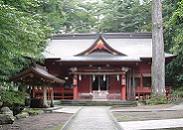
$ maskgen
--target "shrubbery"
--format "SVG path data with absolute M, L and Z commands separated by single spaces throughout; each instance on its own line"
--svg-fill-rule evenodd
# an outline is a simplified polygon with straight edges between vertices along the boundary
M 167 104 L 168 103 L 168 99 L 164 96 L 151 96 L 151 98 L 146 101 L 146 104 L 149 105 L 154 105 L 163 104 Z
M 3 106 L 6 106 L 11 107 L 15 105 L 24 105 L 25 101 L 25 93 L 19 91 L 9 90 L 2 90 L 0 93 L 1 97 L 0 101 L 3 102 Z
M 172 96 L 172 97 L 179 98 L 183 98 L 183 87 L 180 87 L 178 88 L 174 90 L 173 89 Z
M 183 99 L 183 87 L 176 87 L 178 88 L 174 89 L 171 95 L 171 101 L 174 102 L 179 101 Z
M 142 101 L 145 103 L 143 104 L 152 105 L 164 104 L 171 103 L 178 103 L 183 101 L 183 87 L 177 87 L 171 92 L 171 96 L 168 98 L 165 96 L 159 96 L 151 95 L 151 98 L 145 101 Z M 142 102 L 141 100 L 140 102 Z
M 23 112 L 27 112 L 30 116 L 40 115 L 39 114 L 43 113 L 43 110 L 36 108 L 27 108 L 23 110 Z

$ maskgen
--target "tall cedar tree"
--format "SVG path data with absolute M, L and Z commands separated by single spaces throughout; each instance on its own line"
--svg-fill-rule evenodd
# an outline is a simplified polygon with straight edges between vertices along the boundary
M 152 80 L 153 94 L 157 96 L 164 96 L 165 94 L 165 64 L 164 47 L 163 32 L 163 28 L 162 11 L 162 1 L 160 0 L 153 0 L 152 3 Z

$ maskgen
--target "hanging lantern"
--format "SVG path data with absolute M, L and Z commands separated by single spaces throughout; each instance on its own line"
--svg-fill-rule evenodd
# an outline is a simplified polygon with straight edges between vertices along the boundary
M 71 72 L 76 72 L 77 70 L 77 68 L 76 67 L 72 67 L 71 69 L 70 67 Z
M 121 70 L 124 72 L 126 72 L 130 69 L 126 67 L 122 67 Z
M 65 80 L 68 80 L 69 78 L 70 77 L 65 77 Z
M 103 75 L 103 81 L 106 81 L 106 75 Z
M 121 85 L 126 85 L 126 80 L 125 75 L 122 75 L 121 80 Z
M 73 77 L 73 84 L 75 87 L 78 83 L 78 77 L 79 76 L 75 75 Z
M 94 74 L 93 76 L 93 80 L 94 82 L 96 78 Z
M 82 76 L 80 74 L 79 76 L 79 80 L 81 81 L 82 80 Z
M 120 76 L 118 74 L 116 78 L 117 80 L 118 82 L 120 80 Z

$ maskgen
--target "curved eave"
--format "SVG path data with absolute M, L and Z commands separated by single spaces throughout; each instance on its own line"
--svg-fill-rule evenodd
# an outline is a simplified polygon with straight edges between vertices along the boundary
M 171 62 L 171 61 L 177 57 L 177 55 L 171 55 L 173 54 L 165 56 L 165 60 L 166 64 Z M 152 57 L 141 57 L 140 59 L 143 61 L 153 62 L 152 61 Z
M 30 79 L 34 79 L 36 76 L 36 79 L 38 79 L 43 82 L 47 83 L 49 82 L 51 84 L 57 83 L 58 84 L 63 84 L 66 82 L 63 80 L 58 78 L 44 70 L 39 68 L 33 67 L 30 68 L 18 74 L 17 75 L 10 78 L 11 81 L 18 82 L 18 81 L 21 82 L 22 80 L 27 78 L 28 76 Z

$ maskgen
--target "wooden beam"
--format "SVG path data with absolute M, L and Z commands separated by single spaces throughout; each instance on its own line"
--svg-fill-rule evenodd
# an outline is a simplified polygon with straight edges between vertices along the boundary
M 124 73 L 122 72 L 72 72 L 69 74 L 82 75 L 120 75 Z

